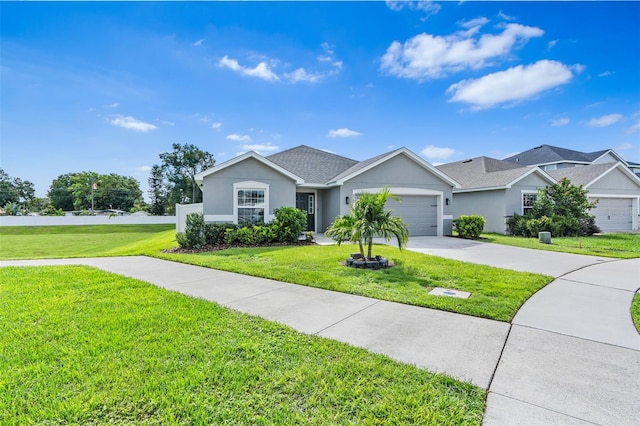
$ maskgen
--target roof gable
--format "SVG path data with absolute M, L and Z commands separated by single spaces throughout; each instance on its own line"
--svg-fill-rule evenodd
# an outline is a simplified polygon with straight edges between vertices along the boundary
M 329 183 L 334 184 L 341 185 L 345 182 L 399 155 L 403 155 L 415 162 L 420 166 L 435 175 L 455 188 L 459 188 L 460 184 L 449 176 L 439 170 L 406 148 L 402 147 L 394 151 L 376 156 L 358 163 L 333 178 Z
M 548 172 L 554 179 L 559 180 L 564 177 L 568 178 L 573 185 L 581 185 L 586 189 L 614 170 L 618 169 L 631 179 L 635 183 L 640 187 L 640 178 L 620 162 L 615 163 L 608 163 L 596 164 L 578 167 L 564 168 Z
M 201 184 L 205 177 L 209 176 L 227 168 L 251 158 L 256 160 L 290 178 L 296 182 L 296 184 L 300 184 L 304 183 L 303 179 L 290 171 L 285 169 L 253 151 L 249 151 L 228 161 L 215 166 L 199 173 L 194 176 L 195 181 Z
M 611 149 L 607 149 L 588 153 L 545 144 L 509 157 L 504 160 L 512 162 L 525 166 L 530 165 L 543 165 L 559 163 L 591 164 L 608 154 L 612 156 L 623 163 L 627 164 L 616 152 Z
M 501 160 L 494 159 L 489 157 L 478 157 L 470 159 L 437 166 L 438 169 L 460 182 L 462 190 L 471 190 L 504 189 L 509 188 L 526 177 L 532 174 L 537 174 L 550 184 L 555 182 L 552 177 L 537 167 L 521 167 L 516 164 Z

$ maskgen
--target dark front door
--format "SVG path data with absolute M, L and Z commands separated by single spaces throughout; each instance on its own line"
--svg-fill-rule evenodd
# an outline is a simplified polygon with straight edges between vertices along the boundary
M 307 213 L 307 231 L 315 231 L 315 195 L 306 193 L 296 193 L 296 208 L 297 208 Z

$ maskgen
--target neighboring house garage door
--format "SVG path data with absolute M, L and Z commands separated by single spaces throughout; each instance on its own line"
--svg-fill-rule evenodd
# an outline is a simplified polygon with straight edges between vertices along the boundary
M 599 202 L 595 208 L 591 210 L 591 214 L 595 216 L 596 225 L 603 231 L 619 231 L 632 229 L 632 199 L 626 198 L 599 198 Z
M 388 200 L 386 206 L 387 209 L 393 210 L 393 215 L 401 217 L 409 227 L 410 236 L 437 236 L 437 196 L 407 195 L 402 195 L 400 204 L 393 200 Z

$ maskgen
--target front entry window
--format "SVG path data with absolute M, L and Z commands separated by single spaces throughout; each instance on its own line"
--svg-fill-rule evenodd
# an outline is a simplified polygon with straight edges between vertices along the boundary
M 237 213 L 238 217 L 238 224 L 247 224 L 264 223 L 265 211 L 265 189 L 239 189 L 237 192 L 237 203 L 238 209 Z
M 522 202 L 522 207 L 523 215 L 525 215 L 531 211 L 532 211 L 534 205 L 537 198 L 537 193 L 523 193 L 522 196 L 523 201 Z

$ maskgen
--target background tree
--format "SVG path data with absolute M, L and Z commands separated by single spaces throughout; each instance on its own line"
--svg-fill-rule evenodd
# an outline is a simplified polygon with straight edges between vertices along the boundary
M 182 145 L 175 143 L 172 146 L 173 151 L 162 153 L 159 156 L 162 162 L 161 166 L 163 174 L 169 183 L 169 203 L 184 202 L 194 203 L 202 201 L 202 193 L 195 181 L 194 175 L 215 165 L 215 160 L 212 154 L 201 150 L 192 144 L 186 144 Z
M 122 176 L 114 173 L 106 175 L 101 175 L 94 172 L 80 172 L 61 175 L 52 182 L 48 195 L 52 205 L 55 209 L 70 210 L 91 210 L 92 191 L 94 209 L 102 210 L 107 209 L 113 209 L 129 211 L 137 204 L 142 203 L 142 194 L 138 181 L 131 177 Z
M 19 178 L 12 178 L 2 169 L 0 169 L 0 206 L 3 206 L 9 203 L 15 203 L 23 205 L 23 206 L 27 204 L 34 198 L 35 194 L 34 184 L 29 181 L 24 181 Z
M 148 180 L 149 189 L 148 194 L 150 198 L 150 213 L 154 215 L 163 215 L 166 211 L 168 199 L 167 188 L 162 169 L 160 165 L 154 165 L 151 170 L 151 174 Z

